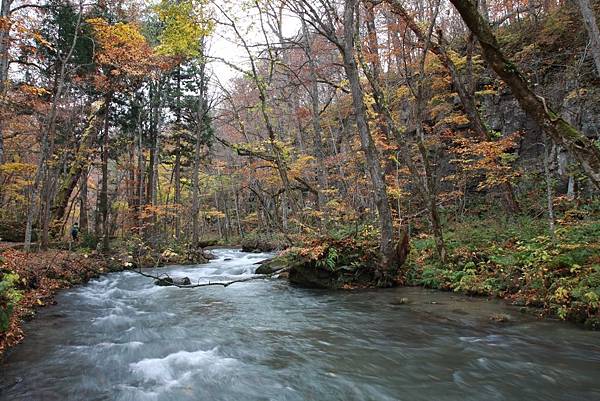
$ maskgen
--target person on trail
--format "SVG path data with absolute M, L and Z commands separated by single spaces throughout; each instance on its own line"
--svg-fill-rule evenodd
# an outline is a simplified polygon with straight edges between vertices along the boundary
M 77 243 L 79 231 L 79 227 L 77 222 L 75 222 L 72 227 L 71 231 L 72 241 Z

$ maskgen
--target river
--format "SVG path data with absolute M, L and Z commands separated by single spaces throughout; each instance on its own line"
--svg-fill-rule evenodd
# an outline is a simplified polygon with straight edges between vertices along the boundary
M 414 288 L 339 292 L 299 289 L 277 280 L 257 280 L 220 287 L 185 289 L 153 286 L 152 280 L 129 271 L 111 274 L 59 294 L 57 305 L 43 309 L 37 318 L 26 325 L 27 339 L 10 353 L 0 368 L 0 401 L 201 400 L 214 401 L 273 400 L 355 401 L 535 400 L 600 400 L 600 333 L 585 331 L 566 324 L 537 320 L 501 303 Z M 258 262 L 269 254 L 247 254 L 234 250 L 214 250 L 218 258 L 202 266 L 171 266 L 156 271 L 168 271 L 171 276 L 188 276 L 194 281 L 225 281 L 252 275 Z M 510 321 L 501 323 L 490 320 L 491 315 L 504 314 Z

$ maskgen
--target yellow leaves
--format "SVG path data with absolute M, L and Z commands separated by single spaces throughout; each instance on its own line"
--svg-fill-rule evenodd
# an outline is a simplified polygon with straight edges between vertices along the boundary
M 389 196 L 390 197 L 394 199 L 401 199 L 411 194 L 409 192 L 405 191 L 402 188 L 398 187 L 390 187 L 392 186 L 388 187 L 387 192 Z
M 157 52 L 162 55 L 181 57 L 197 57 L 201 55 L 201 43 L 202 37 L 207 36 L 214 29 L 214 23 L 204 15 L 206 2 L 204 1 L 182 1 L 174 3 L 163 0 L 160 4 L 155 7 L 157 13 L 160 21 L 164 24 L 164 28 L 160 36 L 160 44 L 157 48 Z
M 584 294 L 583 298 L 594 307 L 598 308 L 600 304 L 600 297 L 597 293 L 593 291 L 589 291 Z
M 21 163 L 17 162 L 10 162 L 0 165 L 0 177 L 10 177 L 5 182 L 2 189 L 6 197 L 18 203 L 27 201 L 24 195 L 23 189 L 30 185 L 31 185 L 36 168 L 34 164 Z
M 153 217 L 174 216 L 176 213 L 170 205 L 146 205 L 143 209 L 140 214 L 140 219 L 147 219 Z
M 363 101 L 370 117 L 371 118 L 376 118 L 376 113 L 374 112 L 375 100 L 372 94 L 365 92 L 363 96 Z
M 15 162 L 8 162 L 0 165 L 0 173 L 8 175 L 15 174 L 27 174 L 25 175 L 31 174 L 35 171 L 36 167 L 34 164 L 23 163 Z
M 167 259 L 179 256 L 177 253 L 172 250 L 168 248 L 164 250 L 161 255 L 163 259 L 164 258 Z
M 555 291 L 551 299 L 560 304 L 564 304 L 568 301 L 570 296 L 569 292 L 566 288 L 562 287 L 558 287 Z
M 222 212 L 214 208 L 213 208 L 206 210 L 202 211 L 202 213 L 205 218 L 212 219 L 217 219 L 224 218 L 227 216 Z
M 120 22 L 112 25 L 102 18 L 91 18 L 86 21 L 92 26 L 96 37 L 105 50 L 117 48 L 121 46 L 125 46 L 129 47 L 135 44 L 146 44 L 146 40 L 139 30 L 137 26 L 129 23 L 124 23 Z
M 467 65 L 467 56 L 462 56 L 454 50 L 448 49 L 448 54 L 451 60 L 459 71 L 465 69 Z M 474 72 L 481 70 L 483 66 L 483 61 L 480 55 L 474 55 L 471 60 L 471 64 Z
M 289 174 L 290 178 L 301 177 L 306 171 L 310 169 L 311 165 L 315 159 L 313 156 L 306 155 L 302 155 L 291 164 L 289 170 Z
M 425 65 L 425 69 L 426 73 L 445 73 L 445 68 L 442 64 L 437 56 L 432 54 L 433 53 L 428 53 L 426 56 Z
M 399 98 L 413 97 L 412 96 L 412 92 L 411 92 L 409 87 L 405 85 L 401 85 L 396 89 L 395 96 Z
M 259 222 L 259 220 L 257 212 L 252 212 L 245 216 L 242 220 L 245 224 L 249 224 L 251 225 L 258 224 Z

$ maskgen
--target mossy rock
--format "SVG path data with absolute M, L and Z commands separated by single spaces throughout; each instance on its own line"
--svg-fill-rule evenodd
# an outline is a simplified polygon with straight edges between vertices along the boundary
M 376 276 L 374 270 L 365 268 L 359 269 L 358 270 L 348 266 L 338 266 L 331 268 L 316 266 L 314 262 L 310 261 L 299 261 L 291 263 L 289 271 L 289 282 L 307 288 L 333 289 L 352 288 L 372 288 L 381 286 Z
M 279 257 L 275 257 L 277 258 L 268 259 L 259 263 L 260 264 L 256 270 L 254 274 L 272 274 L 278 271 L 290 266 L 290 261 L 285 258 Z
M 314 264 L 306 262 L 308 263 L 298 263 L 291 267 L 289 273 L 289 282 L 307 288 L 330 289 L 335 289 L 340 287 L 338 277 L 338 275 L 333 271 L 321 268 L 317 268 Z

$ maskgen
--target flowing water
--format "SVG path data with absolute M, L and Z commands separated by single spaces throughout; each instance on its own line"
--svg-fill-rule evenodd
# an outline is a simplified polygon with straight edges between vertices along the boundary
M 373 291 L 337 292 L 298 289 L 278 280 L 258 280 L 221 287 L 186 289 L 153 286 L 152 280 L 130 272 L 111 274 L 59 295 L 58 305 L 44 309 L 38 318 L 27 325 L 27 338 L 0 366 L 0 401 L 128 400 L 309 400 L 322 401 L 387 400 L 428 401 L 461 400 L 564 400 L 583 401 L 600 400 L 600 335 L 563 324 L 537 321 L 499 303 L 418 289 L 397 289 Z M 256 262 L 269 256 L 265 254 L 246 254 L 232 250 L 216 250 L 218 258 L 207 265 L 192 267 L 172 266 L 164 269 L 172 276 L 188 276 L 194 281 L 222 281 L 252 275 Z M 493 323 L 488 317 L 500 313 L 510 316 L 509 323 Z

